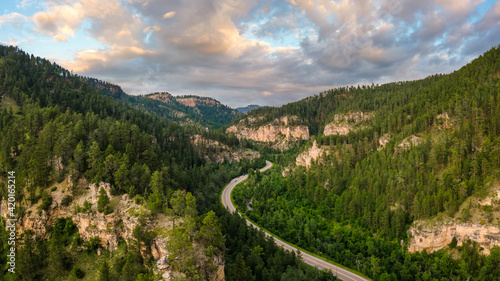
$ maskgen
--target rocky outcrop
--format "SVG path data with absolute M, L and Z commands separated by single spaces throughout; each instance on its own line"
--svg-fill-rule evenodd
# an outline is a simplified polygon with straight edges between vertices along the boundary
M 458 247 L 462 245 L 463 241 L 469 239 L 478 243 L 483 249 L 482 254 L 489 254 L 492 247 L 496 245 L 500 245 L 500 227 L 492 225 L 470 224 L 465 224 L 451 223 L 449 224 L 445 224 L 438 228 L 422 228 L 412 227 L 407 231 L 410 233 L 411 237 L 409 248 L 409 252 L 415 252 L 425 250 L 428 252 L 436 251 L 450 244 L 454 236 L 456 238 Z
M 325 136 L 334 135 L 346 135 L 351 131 L 353 130 L 353 126 L 346 124 L 341 124 L 331 123 L 326 126 L 325 125 L 324 134 Z
M 167 93 L 160 93 L 156 94 L 148 95 L 147 97 L 151 99 L 161 101 L 167 103 L 173 100 L 173 96 L 171 94 Z
M 240 122 L 240 124 L 229 127 L 226 131 L 227 134 L 233 133 L 240 139 L 248 139 L 261 142 L 273 143 L 273 147 L 278 148 L 283 150 L 288 148 L 288 143 L 300 140 L 308 140 L 310 137 L 308 127 L 303 125 L 290 125 L 290 121 L 296 120 L 296 117 L 283 117 L 279 119 L 276 119 L 272 122 L 268 124 L 256 127 L 256 128 L 246 126 Z M 247 120 L 241 120 L 247 122 L 247 124 L 251 124 L 256 121 L 257 118 L 250 118 Z
M 240 139 L 244 138 L 262 142 L 274 142 L 280 140 L 282 135 L 287 139 L 295 138 L 293 139 L 301 139 L 305 140 L 309 139 L 309 131 L 306 126 L 284 127 L 285 126 L 275 125 L 270 124 L 268 125 L 262 126 L 256 129 L 248 128 L 239 128 L 236 126 L 232 126 L 227 129 L 226 133 L 235 133 L 238 138 Z
M 312 147 L 298 155 L 296 159 L 296 165 L 299 166 L 306 166 L 304 167 L 308 168 L 311 166 L 312 162 L 316 160 L 325 152 L 324 148 L 319 148 L 317 144 L 316 140 L 315 140 Z
M 453 128 L 453 125 L 447 112 L 445 112 L 436 116 L 436 125 L 440 130 L 444 130 Z
M 139 219 L 135 215 L 139 213 L 138 211 L 130 212 L 131 209 L 143 208 L 137 205 L 125 195 L 115 197 L 110 194 L 110 185 L 106 183 L 102 183 L 98 185 L 92 184 L 84 195 L 76 199 L 70 206 L 66 207 L 61 205 L 61 200 L 64 194 L 61 186 L 52 193 L 53 201 L 48 211 L 38 211 L 38 207 L 40 203 L 33 205 L 26 210 L 29 215 L 19 218 L 17 232 L 22 233 L 28 229 L 33 230 L 36 236 L 42 239 L 48 239 L 47 226 L 52 226 L 58 218 L 72 217 L 73 222 L 78 228 L 82 240 L 87 241 L 91 238 L 99 237 L 101 245 L 110 250 L 116 250 L 120 239 L 128 240 L 132 238 L 132 231 L 139 223 Z M 99 191 L 102 187 L 111 199 L 115 198 L 116 209 L 112 214 L 105 215 L 96 211 Z M 74 213 L 75 207 L 83 205 L 84 200 L 88 202 L 92 205 L 90 213 Z M 5 216 L 6 204 L 6 202 L 2 202 L 2 216 Z
M 500 246 L 500 225 L 492 223 L 494 220 L 487 217 L 498 217 L 500 202 L 500 186 L 494 186 L 487 197 L 483 198 L 472 197 L 462 204 L 461 208 L 469 208 L 469 216 L 464 223 L 463 217 L 457 217 L 463 213 L 459 211 L 454 217 L 449 217 L 445 218 L 441 217 L 424 221 L 415 221 L 408 231 L 411 236 L 409 248 L 409 252 L 421 251 L 425 249 L 428 252 L 432 252 L 447 246 L 455 236 L 458 246 L 462 245 L 464 240 L 471 240 L 477 242 L 483 249 L 482 254 L 490 254 L 490 249 L 494 246 Z
M 261 154 L 259 152 L 249 149 L 242 148 L 238 149 L 234 149 L 224 144 L 219 143 L 218 141 L 207 139 L 200 135 L 196 135 L 191 138 L 191 142 L 195 148 L 199 153 L 203 153 L 206 161 L 210 163 L 214 162 L 217 163 L 221 163 L 225 161 L 233 162 L 234 161 L 239 162 L 243 159 L 247 159 L 251 160 L 255 159 L 260 158 Z
M 378 141 L 379 143 L 379 147 L 376 149 L 379 151 L 383 149 L 387 144 L 390 140 L 391 138 L 389 134 L 384 134 L 386 135 L 381 136 Z
M 20 218 L 16 225 L 16 231 L 18 235 L 28 229 L 33 230 L 37 238 L 48 239 L 48 231 L 55 223 L 57 219 L 71 217 L 73 222 L 77 226 L 81 240 L 86 241 L 98 237 L 101 246 L 112 251 L 117 249 L 119 240 L 131 241 L 133 235 L 133 231 L 144 219 L 146 223 L 142 230 L 153 231 L 157 235 L 151 246 L 151 252 L 156 262 L 155 272 L 164 277 L 164 280 L 172 280 L 178 277 L 182 277 L 183 273 L 175 272 L 170 268 L 167 247 L 169 230 L 172 230 L 172 218 L 159 213 L 154 220 L 150 218 L 150 212 L 141 205 L 137 204 L 126 195 L 114 196 L 110 193 L 111 185 L 107 183 L 93 184 L 79 191 L 79 196 L 68 206 L 61 205 L 61 201 L 68 192 L 69 180 L 55 187 L 51 193 L 53 200 L 51 205 L 47 211 L 38 211 L 39 202 L 28 207 L 24 217 Z M 112 213 L 107 215 L 97 212 L 97 200 L 101 189 L 105 190 L 114 208 Z M 225 280 L 224 273 L 224 259 L 220 256 L 213 256 L 212 260 L 217 269 L 211 273 L 208 280 Z M 7 203 L 4 199 L 0 205 L 0 214 L 6 218 L 9 212 Z M 197 266 L 206 262 L 204 258 L 203 247 L 194 247 L 199 249 L 198 259 L 196 260 Z M 91 204 L 91 208 L 84 213 L 75 212 L 85 201 Z M 183 221 L 179 218 L 177 224 Z M 101 249 L 97 249 L 100 255 Z
M 326 125 L 324 129 L 324 136 L 335 135 L 347 135 L 351 131 L 356 130 L 356 124 L 362 121 L 367 120 L 373 118 L 374 114 L 372 113 L 356 112 L 351 113 L 343 114 L 338 114 L 334 116 L 334 121 Z
M 180 103 L 188 107 L 195 107 L 200 106 L 213 105 L 217 106 L 221 105 L 218 101 L 211 99 L 207 98 L 191 97 L 175 97 L 176 100 Z
M 422 142 L 422 138 L 413 135 L 411 136 L 406 138 L 397 146 L 401 149 L 406 150 L 412 147 L 412 146 L 416 146 L 420 144 Z

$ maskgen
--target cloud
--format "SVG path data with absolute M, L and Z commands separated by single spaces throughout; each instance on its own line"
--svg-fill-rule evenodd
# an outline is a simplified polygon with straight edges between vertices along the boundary
M 16 26 L 20 27 L 19 26 L 23 25 L 23 23 L 27 21 L 27 17 L 23 15 L 16 12 L 11 12 L 13 13 L 3 14 L 5 15 L 0 15 L 0 28 L 4 25 L 8 24 L 9 25 Z
M 9 41 L 0 41 L 1 44 L 8 46 L 19 46 L 20 42 L 15 38 L 11 36 L 9 37 Z
M 18 8 L 24 9 L 29 7 L 32 6 L 34 1 L 32 0 L 23 0 L 19 2 L 20 3 L 15 6 Z
M 131 94 L 144 94 L 155 91 L 168 91 L 174 94 L 195 94 L 212 96 L 233 107 L 254 103 L 265 105 L 278 105 L 305 97 L 337 86 L 419 79 L 436 72 L 449 72 L 463 65 L 475 56 L 500 43 L 500 5 L 498 1 L 482 15 L 478 9 L 484 1 L 468 0 L 338 0 L 293 0 L 273 2 L 261 0 L 217 0 L 197 1 L 128 0 L 124 1 L 73 0 L 45 2 L 44 10 L 33 15 L 34 30 L 69 45 L 78 30 L 84 29 L 85 34 L 99 41 L 103 47 L 85 50 L 76 50 L 73 59 L 58 62 L 80 74 L 92 76 L 122 85 L 125 91 Z M 22 20 L 22 15 L 0 15 L 0 24 Z
M 172 11 L 165 13 L 163 16 L 164 19 L 168 19 L 174 17 L 176 13 L 175 11 Z
M 53 36 L 55 41 L 67 41 L 64 39 L 68 36 L 74 36 L 75 31 L 79 28 L 84 18 L 84 15 L 81 4 L 77 4 L 73 6 L 69 5 L 63 5 L 51 6 L 48 11 L 39 12 L 33 15 L 33 20 L 36 30 L 41 33 L 49 36 Z

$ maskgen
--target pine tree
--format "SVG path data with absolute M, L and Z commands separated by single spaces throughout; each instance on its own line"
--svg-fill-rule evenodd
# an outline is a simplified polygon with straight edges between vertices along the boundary
M 108 198 L 107 193 L 104 189 L 105 188 L 100 188 L 99 192 L 99 196 L 97 204 L 97 208 L 100 213 L 105 212 L 110 202 L 109 196 Z

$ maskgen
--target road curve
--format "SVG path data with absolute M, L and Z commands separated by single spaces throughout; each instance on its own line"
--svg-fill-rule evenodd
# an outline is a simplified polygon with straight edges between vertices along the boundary
M 296 248 L 277 238 L 272 236 L 265 231 L 265 235 L 273 238 L 276 244 L 280 246 L 289 251 L 301 252 L 300 253 L 305 263 L 316 267 L 320 269 L 329 269 L 336 275 L 338 279 L 346 281 L 367 281 L 370 279 L 367 279 L 330 263 L 326 262 L 311 255 Z M 247 174 L 233 179 L 225 188 L 222 193 L 221 201 L 225 208 L 227 208 L 231 212 L 235 212 L 236 209 L 231 201 L 231 193 L 235 186 L 248 178 Z M 266 161 L 266 166 L 259 170 L 262 172 L 268 169 L 272 166 L 272 162 Z M 258 229 L 260 228 L 248 220 L 246 220 L 248 225 Z

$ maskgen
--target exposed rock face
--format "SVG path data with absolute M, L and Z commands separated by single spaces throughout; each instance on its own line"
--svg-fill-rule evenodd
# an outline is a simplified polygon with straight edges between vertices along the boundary
M 106 183 L 100 183 L 99 185 L 91 184 L 87 193 L 73 202 L 71 206 L 65 207 L 61 205 L 61 200 L 62 196 L 61 191 L 62 187 L 52 193 L 53 202 L 48 211 L 42 211 L 39 215 L 37 209 L 40 203 L 33 205 L 27 210 L 30 214 L 19 219 L 17 233 L 22 233 L 28 229 L 33 230 L 37 237 L 44 239 L 48 239 L 47 226 L 52 226 L 58 218 L 71 217 L 73 221 L 77 226 L 82 239 L 86 241 L 94 237 L 99 237 L 102 246 L 111 250 L 117 249 L 119 239 L 127 240 L 132 238 L 132 232 L 135 226 L 139 224 L 138 218 L 127 213 L 130 208 L 138 208 L 139 206 L 129 200 L 127 195 L 118 196 L 115 200 L 118 201 L 116 211 L 107 215 L 96 212 L 99 191 L 102 187 L 111 199 L 115 198 L 110 193 L 110 185 Z M 85 200 L 92 204 L 92 212 L 88 213 L 78 213 L 74 214 L 72 210 L 74 205 L 81 205 Z M 2 204 L 2 216 L 5 216 L 6 206 L 5 200 Z
M 318 148 L 318 146 L 316 140 L 315 140 L 312 147 L 308 150 L 303 152 L 297 156 L 296 161 L 296 165 L 299 166 L 304 166 L 308 169 L 311 165 L 313 160 L 315 160 L 319 158 L 325 151 L 323 148 Z
M 211 99 L 204 98 L 204 99 L 192 97 L 176 97 L 175 99 L 180 103 L 186 106 L 191 107 L 196 107 L 202 105 L 215 105 L 217 106 L 221 104 L 215 100 Z
M 353 130 L 353 126 L 346 124 L 342 125 L 334 123 L 331 123 L 326 126 L 325 125 L 324 134 L 325 136 L 334 135 L 346 135 L 351 131 Z
M 171 101 L 172 101 L 173 97 L 171 94 L 167 93 L 158 93 L 160 94 L 155 94 L 147 96 L 148 98 L 161 101 L 167 103 Z
M 390 135 L 388 134 L 387 134 L 383 135 L 383 136 L 379 138 L 379 148 L 378 146 L 377 150 L 382 150 L 387 144 L 390 140 Z
M 303 125 L 294 125 L 296 126 L 288 125 L 290 121 L 297 118 L 292 117 L 283 117 L 279 119 L 275 119 L 272 123 L 257 127 L 257 128 L 244 127 L 242 123 L 237 126 L 232 126 L 227 129 L 225 133 L 233 133 L 240 139 L 244 138 L 262 142 L 274 143 L 276 148 L 283 149 L 287 149 L 287 142 L 293 142 L 297 140 L 306 140 L 310 138 L 308 127 Z M 255 122 L 255 118 L 249 118 L 247 122 L 250 124 Z M 279 143 L 283 138 L 285 142 Z
M 467 239 L 477 242 L 483 249 L 482 254 L 489 254 L 493 246 L 500 246 L 500 225 L 492 223 L 493 219 L 487 217 L 493 215 L 497 217 L 498 213 L 497 209 L 500 204 L 500 186 L 493 187 L 489 194 L 486 198 L 481 198 L 473 197 L 462 204 L 462 207 L 467 206 L 470 210 L 470 223 L 462 223 L 462 217 L 457 218 L 457 213 L 454 218 L 450 218 L 448 223 L 438 222 L 449 220 L 441 218 L 437 223 L 431 220 L 414 222 L 408 231 L 411 235 L 409 250 L 410 252 L 421 251 L 425 248 L 427 252 L 435 251 L 447 246 L 455 236 L 459 246 Z M 490 206 L 492 211 L 488 212 L 483 211 L 485 206 Z
M 414 135 L 411 136 L 406 138 L 398 145 L 399 147 L 400 148 L 405 150 L 411 148 L 411 146 L 415 146 L 420 144 L 422 142 L 422 138 L 421 138 Z
M 454 126 L 453 125 L 447 112 L 445 112 L 436 116 L 437 122 L 437 127 L 442 130 L 443 129 L 450 129 Z
M 204 138 L 200 135 L 196 135 L 191 138 L 192 145 L 199 151 L 206 154 L 204 159 L 208 162 L 222 163 L 226 160 L 230 162 L 235 161 L 239 162 L 243 159 L 248 159 L 250 160 L 260 158 L 261 154 L 259 152 L 249 149 L 233 149 L 226 145 L 222 144 L 217 141 Z M 209 153 L 210 150 L 214 153 Z
M 159 234 L 153 241 L 151 248 L 153 257 L 157 262 L 156 272 L 163 276 L 165 281 L 185 275 L 171 270 L 169 263 L 167 247 L 168 237 L 168 230 L 172 229 L 172 219 L 162 214 L 157 215 L 154 221 L 148 217 L 149 213 L 142 205 L 137 205 L 127 194 L 113 197 L 110 193 L 110 183 L 100 183 L 99 185 L 91 184 L 82 195 L 74 199 L 71 205 L 66 207 L 61 205 L 61 201 L 67 191 L 68 184 L 61 184 L 51 194 L 53 201 L 48 210 L 38 213 L 37 209 L 41 202 L 27 208 L 27 215 L 19 219 L 16 225 L 16 231 L 18 235 L 28 229 L 33 230 L 37 238 L 48 239 L 48 231 L 58 218 L 71 217 L 73 222 L 77 227 L 82 240 L 87 241 L 91 238 L 99 237 L 101 246 L 112 251 L 117 249 L 119 240 L 123 239 L 127 241 L 131 240 L 134 228 L 140 224 L 139 217 L 143 216 L 146 221 L 145 229 L 149 231 L 154 230 Z M 97 201 L 101 187 L 107 192 L 108 196 L 115 207 L 113 213 L 106 215 L 97 212 Z M 225 280 L 224 271 L 224 260 L 220 255 L 212 258 L 218 270 L 210 274 L 209 280 Z M 73 213 L 74 206 L 81 206 L 85 200 L 93 205 L 89 213 Z M 7 217 L 9 212 L 7 203 L 4 199 L 0 205 L 0 216 Z M 205 262 L 200 259 L 195 262 Z M 178 224 L 183 220 L 177 220 Z M 99 248 L 98 254 L 102 253 Z
M 456 237 L 459 246 L 462 245 L 463 241 L 469 239 L 477 242 L 485 249 L 481 252 L 488 255 L 492 247 L 496 245 L 500 245 L 500 226 L 487 225 L 483 226 L 479 224 L 461 224 L 453 223 L 444 225 L 438 229 L 430 229 L 424 228 L 420 230 L 414 227 L 412 227 L 408 230 L 412 237 L 410 241 L 409 252 L 413 252 L 425 250 L 428 252 L 436 251 L 448 245 L 452 241 L 453 237 Z
M 345 114 L 338 114 L 334 116 L 334 121 L 326 125 L 324 129 L 324 136 L 335 135 L 347 135 L 351 131 L 355 129 L 355 125 L 360 122 L 366 120 L 373 118 L 374 114 L 372 113 L 356 112 Z
M 369 112 L 365 112 L 367 113 L 361 112 L 351 112 L 353 113 L 342 114 L 338 114 L 334 116 L 334 122 L 338 122 L 343 121 L 356 123 L 373 118 L 374 114 L 375 113 Z

